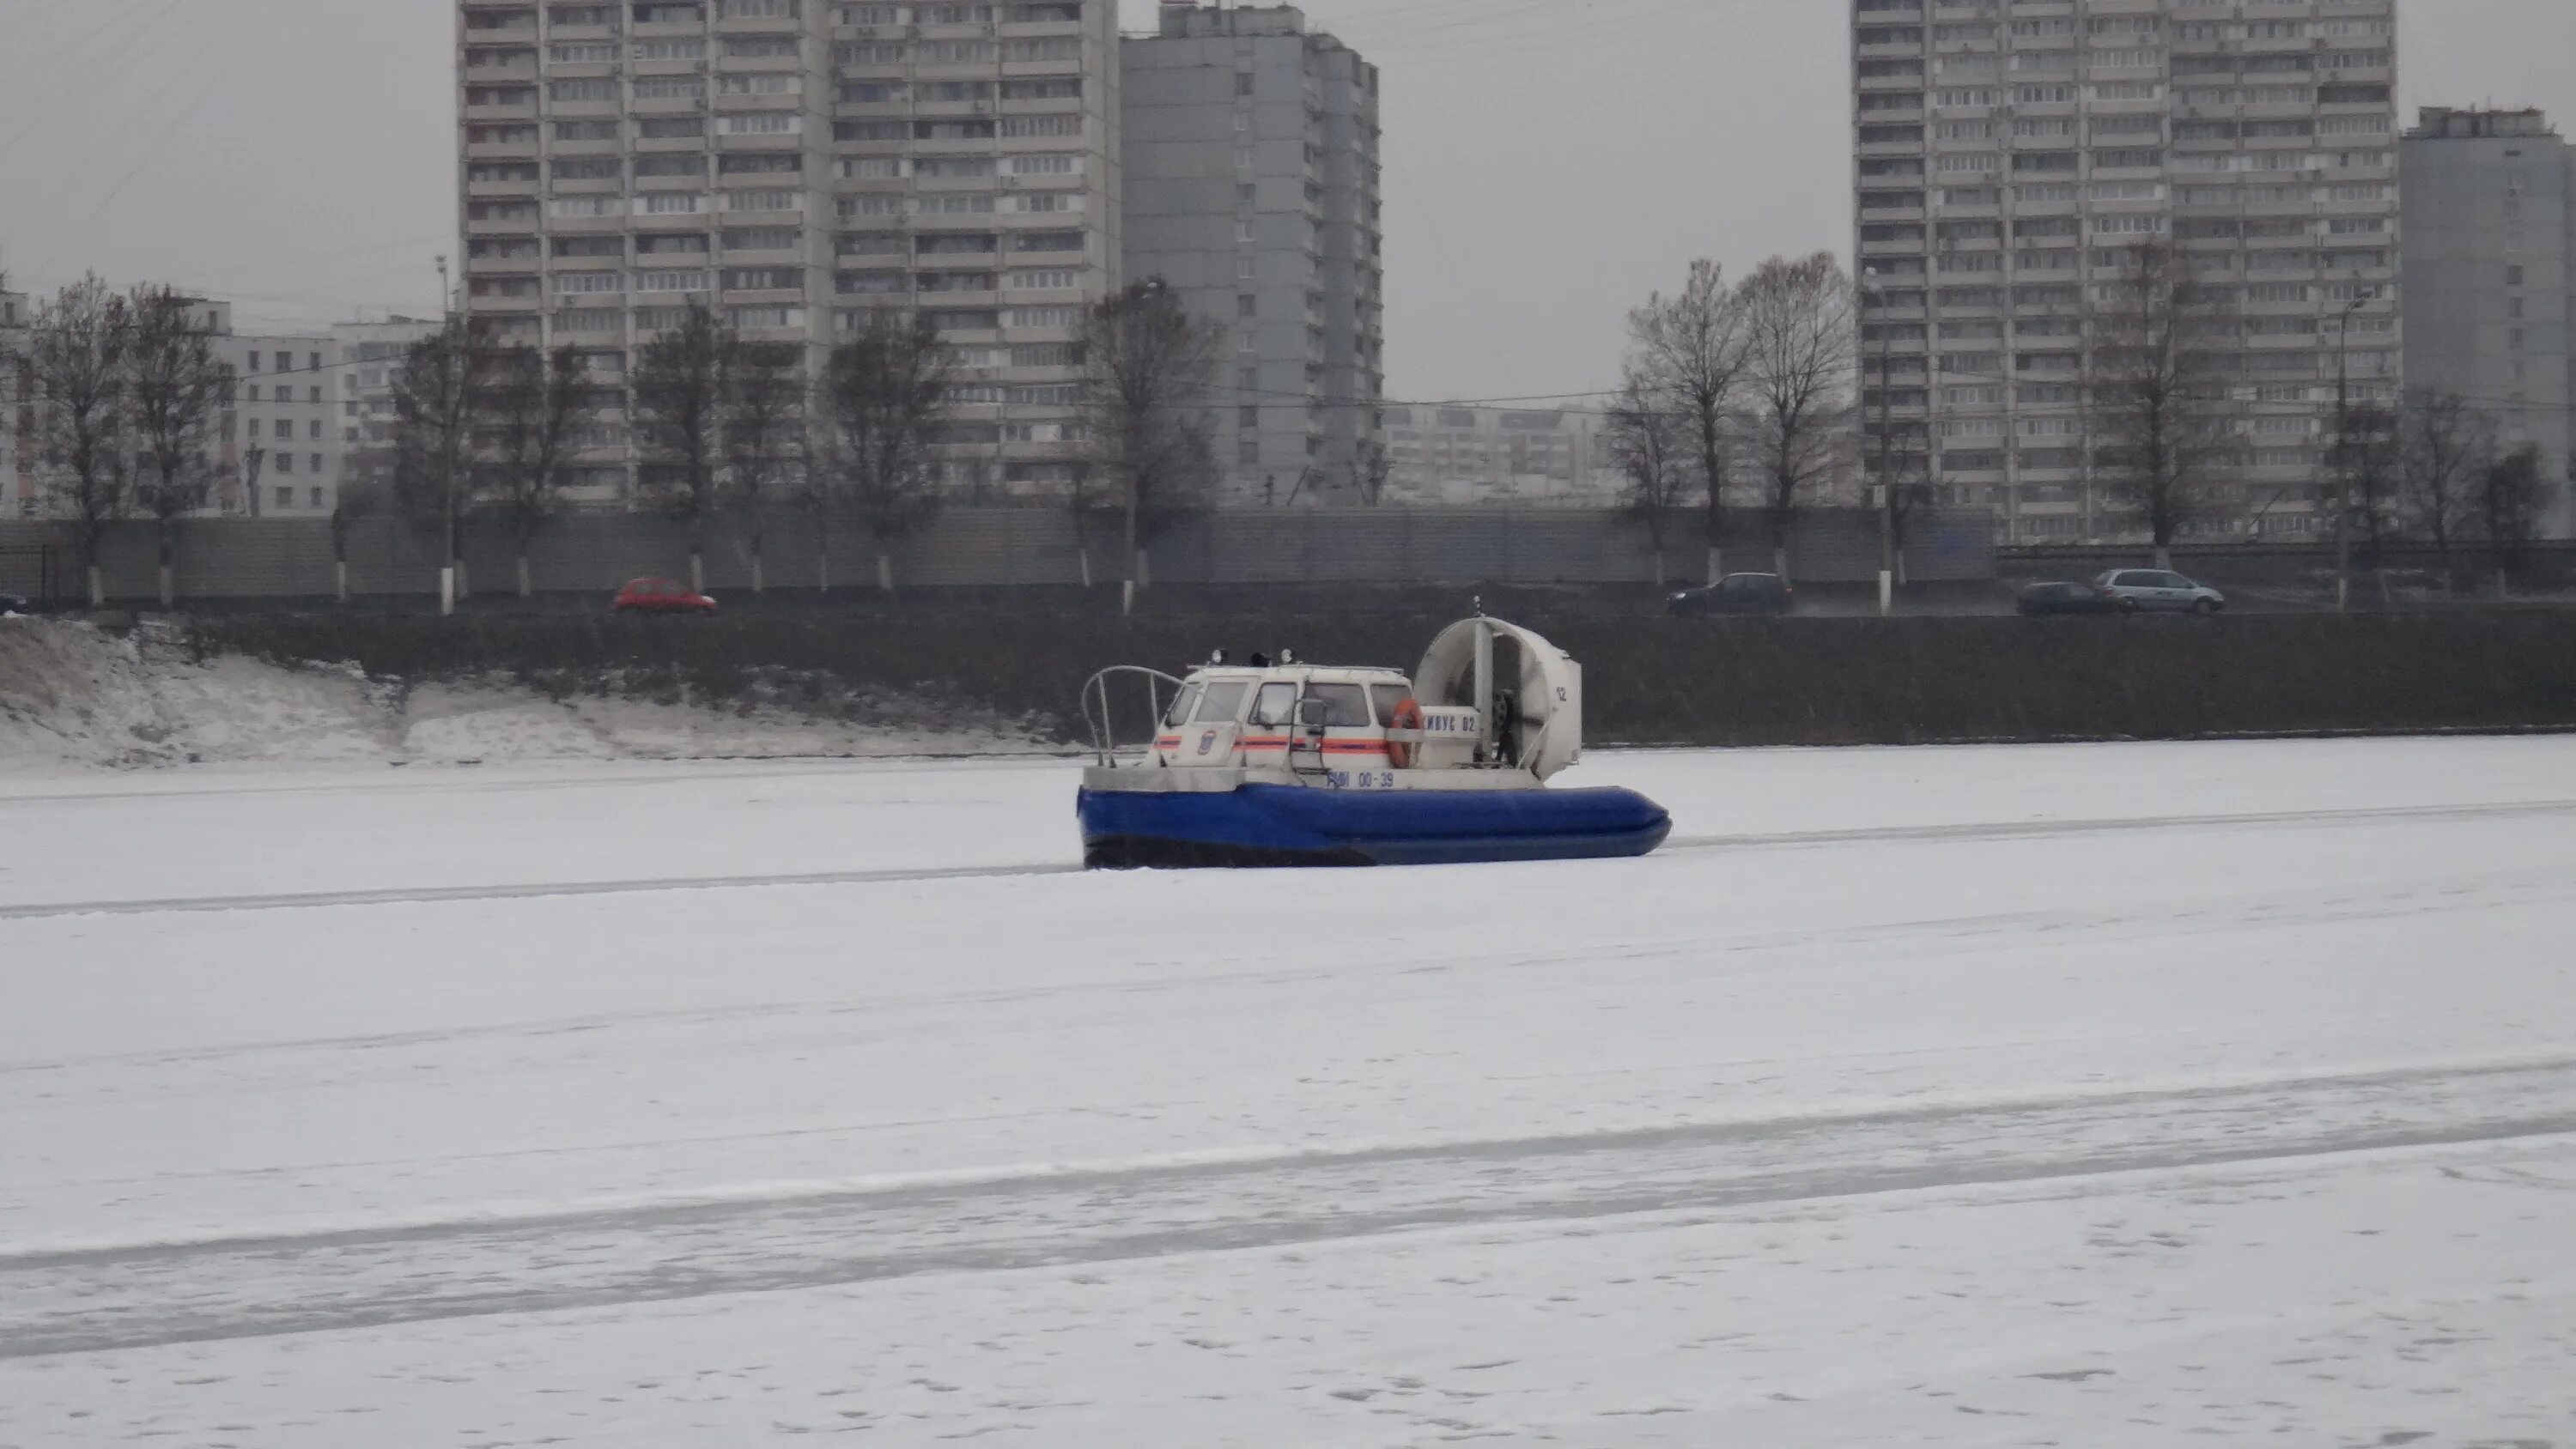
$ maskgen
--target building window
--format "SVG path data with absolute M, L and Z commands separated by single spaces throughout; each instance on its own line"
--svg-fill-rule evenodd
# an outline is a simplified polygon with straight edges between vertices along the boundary
M 275 501 L 275 507 L 282 509 L 292 508 L 293 488 L 281 486 L 274 489 Z

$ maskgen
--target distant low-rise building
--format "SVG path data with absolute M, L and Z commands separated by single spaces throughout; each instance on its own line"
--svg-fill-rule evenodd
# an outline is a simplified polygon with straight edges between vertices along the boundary
M 395 384 L 406 355 L 413 345 L 441 331 L 441 322 L 396 316 L 381 321 L 335 324 L 330 335 L 340 363 L 335 372 L 338 406 L 338 431 L 343 445 L 338 478 L 343 488 L 356 481 L 370 453 L 391 444 L 395 419 Z M 612 498 L 618 495 L 613 485 L 607 491 Z
M 223 431 L 227 444 L 226 483 L 213 504 L 221 513 L 257 517 L 311 517 L 328 515 L 335 506 L 345 444 L 341 421 L 338 346 L 330 335 L 322 333 L 285 336 L 222 336 L 217 341 L 217 355 L 234 370 L 237 380 L 235 417 Z
M 328 335 L 256 336 L 235 334 L 231 304 L 209 299 L 190 299 L 194 323 L 210 336 L 215 357 L 235 372 L 234 396 L 211 424 L 216 480 L 200 515 L 326 516 L 335 505 L 344 442 L 339 420 L 338 347 Z M 0 426 L 0 498 L 8 515 L 35 519 L 59 512 L 42 459 L 43 395 L 26 355 L 36 311 L 31 298 L 7 293 L 0 300 L 0 392 L 6 399 L 5 426 Z
M 1521 410 L 1460 406 L 1400 406 L 1384 409 L 1388 463 L 1384 502 L 1448 505 L 1503 502 L 1598 506 L 1618 500 L 1623 484 L 1604 437 L 1604 419 L 1599 413 L 1574 410 Z

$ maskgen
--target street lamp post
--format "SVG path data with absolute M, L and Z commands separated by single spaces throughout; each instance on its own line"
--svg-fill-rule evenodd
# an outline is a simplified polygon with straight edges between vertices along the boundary
M 1861 289 L 1871 305 L 1868 310 L 1877 312 L 1880 331 L 1879 418 L 1877 445 L 1877 475 L 1881 496 L 1882 556 L 1878 582 L 1880 611 L 1883 617 L 1893 613 L 1895 571 L 1897 566 L 1897 512 L 1896 485 L 1891 470 L 1892 426 L 1892 324 L 1888 317 L 1887 295 L 1879 281 L 1876 267 L 1867 267 Z

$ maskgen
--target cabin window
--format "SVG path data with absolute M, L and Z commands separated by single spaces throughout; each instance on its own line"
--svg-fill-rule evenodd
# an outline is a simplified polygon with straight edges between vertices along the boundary
M 1367 728 L 1372 723 L 1365 691 L 1362 686 L 1351 684 L 1309 684 L 1306 698 L 1322 701 L 1327 707 L 1326 728 Z
M 1397 708 L 1404 700 L 1412 697 L 1410 687 L 1405 685 L 1380 684 L 1370 686 L 1370 693 L 1375 706 L 1377 720 L 1382 724 L 1390 724 Z
M 1204 696 L 1196 717 L 1197 722 L 1205 724 L 1230 724 L 1239 719 L 1248 684 L 1242 681 L 1211 683 L 1205 686 Z
M 1285 727 L 1292 723 L 1295 704 L 1298 696 L 1298 687 L 1293 683 L 1276 682 L 1263 684 L 1256 699 L 1251 723 L 1258 727 Z
M 1202 694 L 1202 687 L 1196 684 L 1191 684 L 1184 687 L 1176 698 L 1164 722 L 1167 727 L 1178 727 L 1189 722 Z

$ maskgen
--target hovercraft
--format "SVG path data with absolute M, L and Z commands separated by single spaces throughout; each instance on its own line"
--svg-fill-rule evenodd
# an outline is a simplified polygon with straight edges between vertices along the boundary
M 1310 665 L 1287 654 L 1234 666 L 1222 655 L 1180 677 L 1137 666 L 1119 666 L 1092 677 L 1082 699 L 1098 759 L 1085 773 L 1078 808 L 1087 866 L 1106 869 L 1451 864 L 1644 856 L 1662 844 L 1671 830 L 1669 813 L 1640 794 L 1620 788 L 1552 789 L 1546 783 L 1581 759 L 1583 698 L 1580 664 L 1531 630 L 1482 616 L 1450 626 L 1434 640 L 1416 671 Z M 1117 704 L 1133 714 L 1149 699 L 1157 726 L 1149 742 L 1127 752 L 1117 743 Z

